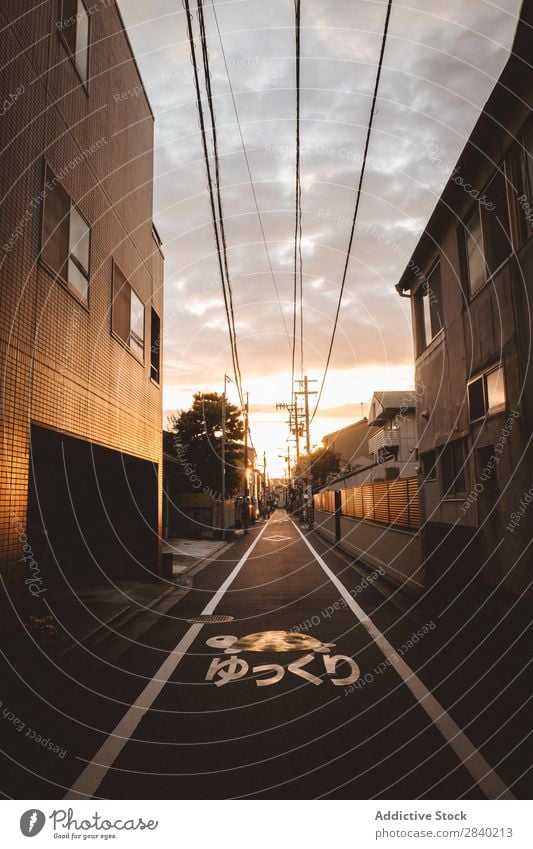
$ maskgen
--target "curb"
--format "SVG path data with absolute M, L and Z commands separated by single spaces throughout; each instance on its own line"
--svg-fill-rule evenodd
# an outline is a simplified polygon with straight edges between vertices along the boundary
M 172 584 L 158 594 L 149 602 L 142 605 L 132 604 L 120 611 L 114 613 L 86 636 L 63 649 L 56 657 L 71 663 L 83 657 L 87 658 L 87 650 L 91 651 L 108 641 L 128 636 L 128 629 L 140 624 L 142 617 L 149 613 L 165 613 L 181 601 L 193 587 L 193 578 L 233 545 L 232 542 L 222 544 L 207 557 L 199 558 L 184 572 L 171 581 L 167 579 L 166 584 Z M 154 626 L 154 622 L 147 619 L 145 627 L 135 628 L 135 639 L 139 638 Z M 119 652 L 111 652 L 115 659 L 131 647 L 124 644 Z

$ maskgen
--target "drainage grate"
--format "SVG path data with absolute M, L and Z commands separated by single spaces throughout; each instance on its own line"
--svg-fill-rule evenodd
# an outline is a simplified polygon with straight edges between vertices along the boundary
M 234 617 L 229 615 L 199 615 L 201 616 L 192 617 L 187 620 L 190 623 L 198 623 L 209 624 L 224 623 L 229 622 L 234 620 Z

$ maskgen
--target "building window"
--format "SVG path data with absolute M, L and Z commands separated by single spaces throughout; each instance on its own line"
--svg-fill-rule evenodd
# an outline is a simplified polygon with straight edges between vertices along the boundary
M 432 451 L 424 452 L 421 456 L 422 475 L 423 475 L 424 482 L 433 481 L 437 480 L 436 453 L 433 449 Z
M 48 166 L 46 172 L 41 258 L 51 270 L 55 272 L 82 303 L 87 304 L 88 300 L 90 245 L 90 227 L 73 203 Z
M 466 492 L 466 457 L 465 442 L 463 438 L 449 443 L 441 450 L 440 459 L 443 494 L 444 498 L 450 498 L 463 496 Z
M 491 179 L 464 223 L 465 248 L 469 287 L 471 296 L 475 295 L 509 256 L 512 251 L 511 235 L 505 173 L 502 166 Z
M 161 355 L 160 324 L 160 320 L 159 316 L 153 308 L 151 310 L 151 338 L 150 342 L 151 360 L 151 378 L 158 383 L 160 382 L 160 363 Z
M 468 279 L 471 296 L 477 292 L 484 284 L 486 279 L 486 272 L 483 251 L 481 224 L 481 216 L 477 203 L 470 215 L 465 221 L 464 225 L 466 254 L 468 273 Z
M 418 354 L 423 351 L 443 328 L 442 307 L 442 291 L 440 262 L 437 263 L 416 292 L 415 301 L 417 313 L 418 343 L 417 342 Z
M 144 305 L 116 264 L 114 263 L 113 287 L 112 330 L 130 349 L 140 360 L 144 360 Z
M 468 384 L 468 391 L 469 411 L 470 421 L 474 422 L 494 413 L 501 411 L 506 408 L 506 397 L 505 390 L 504 371 L 502 366 L 500 366 L 477 377 Z
M 65 46 L 70 54 L 83 83 L 87 82 L 88 67 L 89 23 L 89 17 L 83 0 L 60 0 L 60 18 L 57 25 Z
M 514 205 L 515 235 L 516 247 L 518 248 L 526 241 L 533 231 L 533 127 L 530 128 L 511 156 L 511 184 L 510 189 L 514 195 Z

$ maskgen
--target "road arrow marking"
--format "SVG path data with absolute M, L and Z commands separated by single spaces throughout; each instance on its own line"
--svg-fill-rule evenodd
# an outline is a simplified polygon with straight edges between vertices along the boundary
M 291 537 L 278 535 L 274 535 L 274 536 L 265 537 L 265 540 L 272 541 L 282 541 L 291 540 Z

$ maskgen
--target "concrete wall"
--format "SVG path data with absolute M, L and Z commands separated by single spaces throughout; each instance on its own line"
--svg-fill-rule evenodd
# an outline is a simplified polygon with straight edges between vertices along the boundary
M 406 585 L 421 592 L 424 588 L 422 541 L 420 533 L 389 527 L 374 523 L 342 516 L 340 520 L 341 537 L 338 544 L 340 548 L 360 558 L 366 564 L 373 567 L 381 567 L 395 582 Z M 335 542 L 335 515 L 315 510 L 315 528 L 331 542 Z
M 171 499 L 168 507 L 169 517 L 169 536 L 181 536 L 185 537 L 210 539 L 219 537 L 222 524 L 222 502 L 215 499 L 207 493 L 199 493 L 195 494 L 177 494 Z M 224 528 L 232 528 L 235 524 L 235 501 L 227 498 L 224 509 Z
M 332 542 L 335 542 L 336 538 L 335 531 L 335 514 L 315 510 L 314 515 L 315 524 L 314 525 L 315 529 Z

